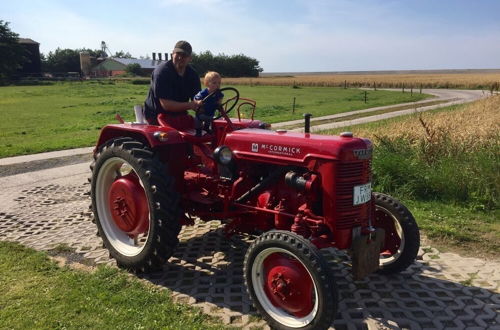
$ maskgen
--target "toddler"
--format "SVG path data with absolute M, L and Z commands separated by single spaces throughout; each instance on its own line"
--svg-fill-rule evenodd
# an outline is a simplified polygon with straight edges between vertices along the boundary
M 204 83 L 206 88 L 198 93 L 194 98 L 196 100 L 203 100 L 206 96 L 215 91 L 215 95 L 214 95 L 205 101 L 203 106 L 196 112 L 195 121 L 196 136 L 201 136 L 202 127 L 207 133 L 211 134 L 211 125 L 215 111 L 220 105 L 222 99 L 224 95 L 219 91 L 221 83 L 221 77 L 219 73 L 212 71 L 206 73 L 204 79 Z

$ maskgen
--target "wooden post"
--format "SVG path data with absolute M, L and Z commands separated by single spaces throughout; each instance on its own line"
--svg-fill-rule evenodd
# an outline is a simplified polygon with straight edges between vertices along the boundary
M 376 91 L 377 90 L 376 83 L 375 81 L 374 83 L 374 90 Z
M 294 115 L 295 111 L 296 97 L 293 98 L 292 112 Z
M 364 94 L 364 103 L 367 103 L 367 92 L 365 89 Z
M 347 82 L 345 79 L 344 84 L 344 89 L 347 89 Z
M 403 83 L 402 88 L 402 93 L 406 92 L 404 91 L 405 87 Z
M 420 94 L 422 94 L 422 84 L 420 84 Z
M 411 96 L 413 96 L 413 85 L 411 88 Z

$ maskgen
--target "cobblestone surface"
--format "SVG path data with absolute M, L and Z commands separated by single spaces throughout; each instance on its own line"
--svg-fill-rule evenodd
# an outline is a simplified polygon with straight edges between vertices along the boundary
M 339 312 L 332 328 L 337 329 L 500 329 L 500 263 L 471 258 L 463 258 L 453 253 L 441 253 L 428 245 L 420 250 L 418 262 L 399 275 L 390 277 L 374 274 L 365 280 L 356 282 L 352 280 L 345 256 L 334 251 L 324 251 L 335 274 L 340 293 Z M 176 301 L 195 305 L 203 309 L 205 313 L 221 317 L 226 324 L 246 329 L 255 328 L 268 328 L 265 322 L 259 319 L 245 290 L 242 271 L 244 255 L 252 237 L 238 236 L 228 239 L 224 236 L 221 223 L 217 221 L 205 222 L 196 222 L 195 226 L 184 228 L 181 233 L 179 247 L 162 272 L 146 275 L 144 279 L 171 290 Z M 78 259 L 90 263 L 116 265 L 102 246 L 102 240 L 96 236 L 96 227 L 91 221 L 89 209 L 90 200 L 87 194 L 89 187 L 83 174 L 71 180 L 65 179 L 43 180 L 19 186 L 0 183 L 3 188 L 0 194 L 0 240 L 15 241 L 38 250 L 51 250 L 63 244 L 73 248 Z

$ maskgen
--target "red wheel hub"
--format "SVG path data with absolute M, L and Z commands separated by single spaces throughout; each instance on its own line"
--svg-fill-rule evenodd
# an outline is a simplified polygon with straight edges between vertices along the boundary
M 264 271 L 265 277 L 264 289 L 272 304 L 283 309 L 297 317 L 303 317 L 309 314 L 312 310 L 314 305 L 313 296 L 313 283 L 310 275 L 302 264 L 297 260 L 291 258 L 285 254 L 274 253 L 265 259 L 264 264 Z
M 377 210 L 375 215 L 375 219 L 376 227 L 385 229 L 385 242 L 381 254 L 385 256 L 390 256 L 397 253 L 399 248 L 401 244 L 401 238 L 398 233 L 393 218 L 385 212 L 381 210 Z
M 144 190 L 140 184 L 138 179 L 135 174 L 129 174 L 114 181 L 109 190 L 108 198 L 112 217 L 116 225 L 129 236 L 134 237 L 141 233 L 146 232 L 149 228 L 149 212 L 147 200 Z

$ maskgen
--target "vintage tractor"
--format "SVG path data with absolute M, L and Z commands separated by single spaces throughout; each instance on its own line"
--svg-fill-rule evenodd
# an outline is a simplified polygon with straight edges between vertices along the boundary
M 147 272 L 161 268 L 173 253 L 178 243 L 178 235 L 183 225 L 194 225 L 194 217 L 207 221 L 217 219 L 225 222 L 225 234 L 248 233 L 258 236 L 248 248 L 244 263 L 244 276 L 248 292 L 256 308 L 271 327 L 285 329 L 328 329 L 336 314 L 338 295 L 332 271 L 320 250 L 328 247 L 348 251 L 352 260 L 352 274 L 355 281 L 375 271 L 384 274 L 396 273 L 406 269 L 415 260 L 419 247 L 419 230 L 413 216 L 403 204 L 388 195 L 371 191 L 372 175 L 371 170 L 372 144 L 369 140 L 355 137 L 348 132 L 335 136 L 309 134 L 309 116 L 305 116 L 305 133 L 269 130 L 269 125 L 253 119 L 254 101 L 240 98 L 236 88 L 224 88 L 224 94 L 234 93 L 234 97 L 227 98 L 213 123 L 213 132 L 196 138 L 189 117 L 172 128 L 159 117 L 160 126 L 138 123 L 124 123 L 104 126 L 94 152 L 91 182 L 92 207 L 98 231 L 111 255 L 121 267 L 138 272 Z M 243 119 L 242 105 L 253 109 Z M 229 118 L 228 113 L 236 107 L 238 118 Z

